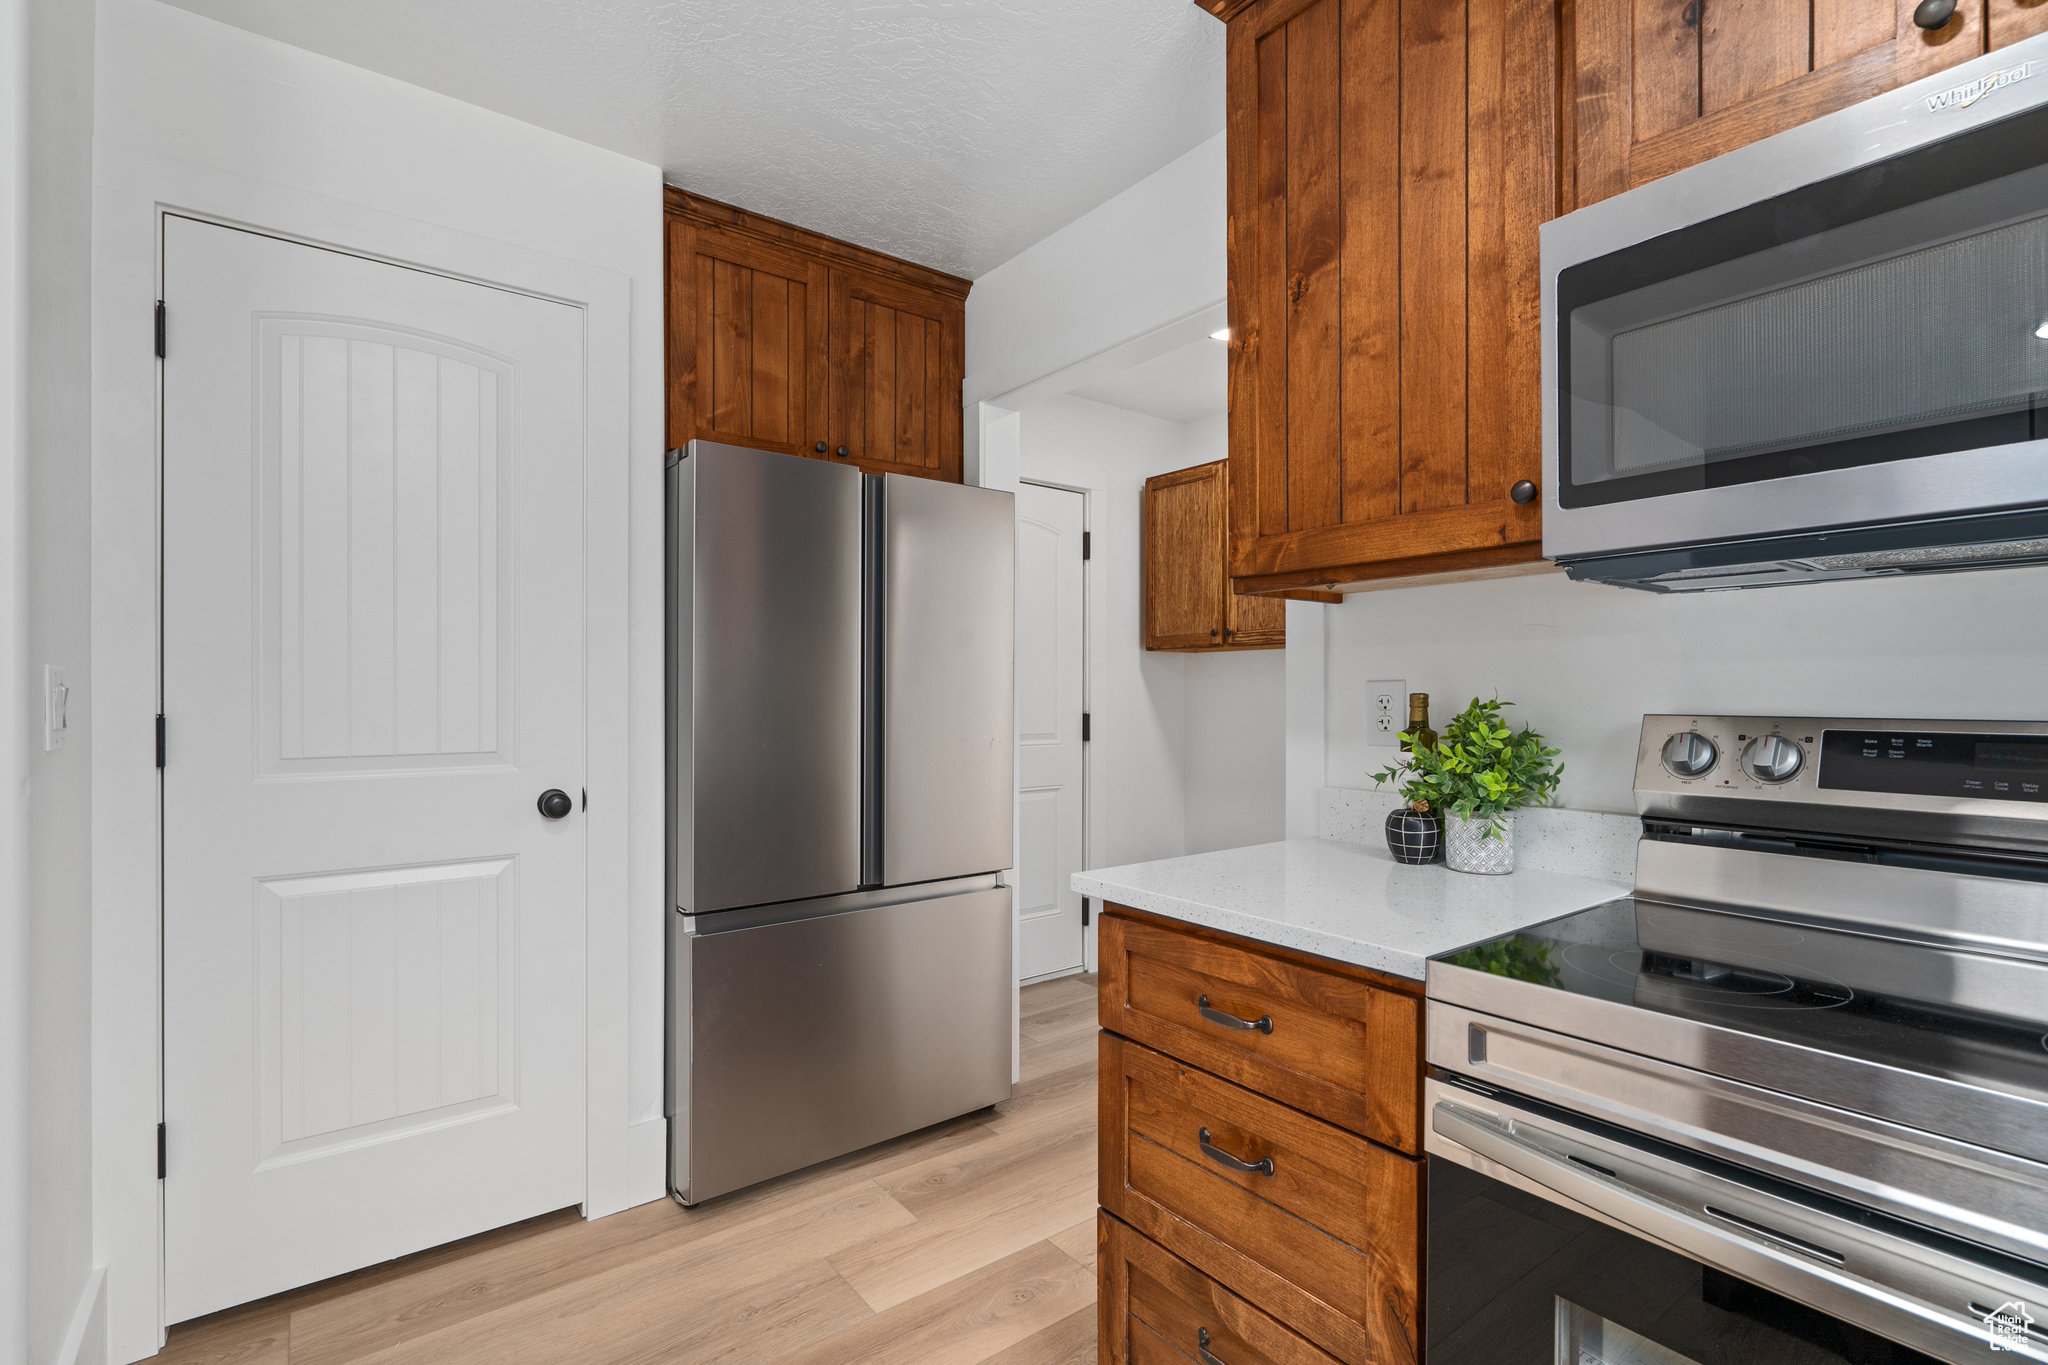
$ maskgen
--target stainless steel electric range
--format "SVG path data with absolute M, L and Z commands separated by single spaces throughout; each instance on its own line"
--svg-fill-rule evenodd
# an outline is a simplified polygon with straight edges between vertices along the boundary
M 1431 1365 L 1790 1365 L 1794 1362 L 2048 1361 L 2048 723 L 1648 716 L 1643 725 L 1635 794 L 1644 823 L 1635 895 L 1431 961 L 1428 971 L 1428 1359 Z

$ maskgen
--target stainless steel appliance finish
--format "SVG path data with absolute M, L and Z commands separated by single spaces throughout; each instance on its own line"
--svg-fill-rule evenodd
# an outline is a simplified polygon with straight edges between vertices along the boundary
M 690 1205 L 999 1101 L 1010 1094 L 1011 889 L 991 884 L 977 889 L 726 931 L 672 933 L 670 977 L 687 1003 L 688 1047 L 671 1050 L 673 1182 L 677 1198 Z
M 1006 866 L 1012 857 L 1014 631 L 1010 610 L 990 611 L 989 603 L 1014 601 L 1015 500 L 1008 492 L 956 487 L 910 476 L 888 475 L 882 480 L 883 590 L 881 749 L 881 879 L 888 884 L 919 882 Z
M 1010 495 L 698 441 L 671 454 L 669 469 L 669 1108 L 671 1192 L 688 1204 L 998 1101 L 1008 1094 L 1012 981 L 1010 893 L 996 877 L 1010 863 L 1014 520 Z
M 2014 1323 L 2048 1305 L 2048 820 L 2048 727 L 2038 723 L 1655 715 L 1643 718 L 1636 799 L 1645 819 L 1635 894 L 1428 964 L 1429 1154 L 1619 1230 L 1858 1329 L 1947 1361 L 1982 1360 L 1994 1314 Z M 1685 1351 L 1742 1351 L 1724 1317 L 1704 1308 L 1687 1318 Z M 1739 756 L 1761 739 L 1800 753 L 1797 771 L 1780 782 L 1758 777 Z M 2048 1333 L 2021 1334 L 2002 1348 L 2048 1361 Z M 1585 1287 L 1559 1271 L 1558 1302 Z M 1805 1359 L 1776 1344 L 1756 1360 Z
M 1431 1079 L 1426 1085 L 1428 1151 L 1684 1255 L 1944 1360 L 1972 1363 L 1986 1358 L 1985 1315 L 2010 1302 L 2039 1304 L 2048 1298 L 2048 1272 L 2033 1274 L 2026 1266 L 1984 1262 L 1796 1194 L 1727 1165 L 1702 1168 L 1496 1094 L 1481 1094 Z M 2048 1336 L 2007 1346 L 2020 1359 L 2048 1361 Z
M 2030 235 L 2048 231 L 2048 68 L 2048 35 L 2041 35 L 1572 213 L 1542 226 L 1545 439 L 1544 552 L 1575 576 L 1660 591 L 1693 591 L 2048 560 L 2048 446 L 2040 412 L 2048 306 Z
M 672 904 L 693 913 L 851 891 L 861 886 L 862 474 L 853 468 L 700 442 L 667 467 L 672 544 L 691 550 L 671 556 L 670 711 Z

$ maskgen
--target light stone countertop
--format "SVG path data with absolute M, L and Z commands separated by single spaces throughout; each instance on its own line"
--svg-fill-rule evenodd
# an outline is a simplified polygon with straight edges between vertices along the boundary
M 1627 884 L 1525 867 L 1503 877 L 1458 873 L 1440 865 L 1398 865 L 1382 846 L 1303 838 L 1073 874 L 1072 886 L 1080 894 L 1178 919 L 1184 922 L 1420 981 L 1428 958 L 1629 894 Z

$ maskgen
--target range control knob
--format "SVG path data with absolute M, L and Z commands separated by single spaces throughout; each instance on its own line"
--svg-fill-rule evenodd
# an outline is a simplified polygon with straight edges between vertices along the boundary
M 1792 778 L 1802 769 L 1804 756 L 1797 743 L 1780 735 L 1762 735 L 1750 742 L 1742 754 L 1742 764 L 1752 778 L 1769 783 L 1781 783 Z
M 1697 777 L 1713 769 L 1719 757 L 1717 746 L 1705 736 L 1694 730 L 1671 735 L 1662 746 L 1662 758 L 1667 769 L 1675 775 L 1684 778 Z

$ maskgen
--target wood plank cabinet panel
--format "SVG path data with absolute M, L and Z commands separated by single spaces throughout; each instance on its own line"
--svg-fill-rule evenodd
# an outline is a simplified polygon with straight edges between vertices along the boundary
M 2048 27 L 2048 0 L 1963 0 L 1945 27 L 1929 32 L 1912 23 L 1917 0 L 1576 0 L 1567 13 L 1575 68 L 1570 72 L 1571 118 L 1567 140 L 1575 152 L 1567 169 L 1566 204 L 1588 204 L 1916 80 Z
M 1146 479 L 1142 510 L 1143 631 L 1145 649 L 1188 650 L 1222 646 L 1222 605 L 1227 586 L 1223 547 L 1226 535 L 1224 467 L 1219 461 Z
M 1432 557 L 1526 563 L 1540 558 L 1540 508 L 1509 499 L 1512 484 L 1540 476 L 1540 394 L 1516 395 L 1513 384 L 1538 374 L 1537 300 L 1536 225 L 1556 213 L 1556 30 L 1550 0 L 1260 0 L 1235 13 L 1227 37 L 1231 377 L 1231 573 L 1241 586 L 1264 592 L 1311 585 L 1356 586 L 1393 572 L 1430 573 Z
M 826 434 L 824 373 L 820 362 L 826 315 L 826 268 L 798 253 L 676 217 L 668 219 L 670 445 L 679 445 L 698 436 L 787 453 L 808 453 Z
M 1103 1208 L 1345 1361 L 1413 1362 L 1419 1338 L 1422 1165 L 1346 1131 L 1107 1032 L 1101 1036 L 1100 1189 Z
M 1228 465 L 1218 461 L 1147 478 L 1141 508 L 1142 638 L 1145 649 L 1186 652 L 1285 647 L 1285 606 L 1283 598 L 1235 593 L 1228 576 Z M 1317 600 L 1328 600 L 1326 594 L 1302 593 Z
M 843 461 L 873 472 L 898 472 L 960 482 L 963 451 L 964 281 L 672 188 L 667 191 L 668 436 L 672 447 L 700 437 L 785 453 Z
M 960 354 L 965 327 L 962 301 L 889 281 L 867 279 L 836 269 L 831 272 L 829 320 L 831 424 L 850 461 L 877 472 L 897 472 L 960 481 L 962 456 Z
M 1102 1365 L 1186 1365 L 1204 1350 L 1228 1365 L 1342 1365 L 1339 1360 L 1107 1213 L 1098 1213 L 1099 1333 Z
M 1420 1153 L 1420 1047 L 1422 1008 L 1418 983 L 1372 985 L 1359 973 L 1239 943 L 1109 905 L 1100 922 L 1100 1025 L 1110 1030 L 1401 1151 Z

